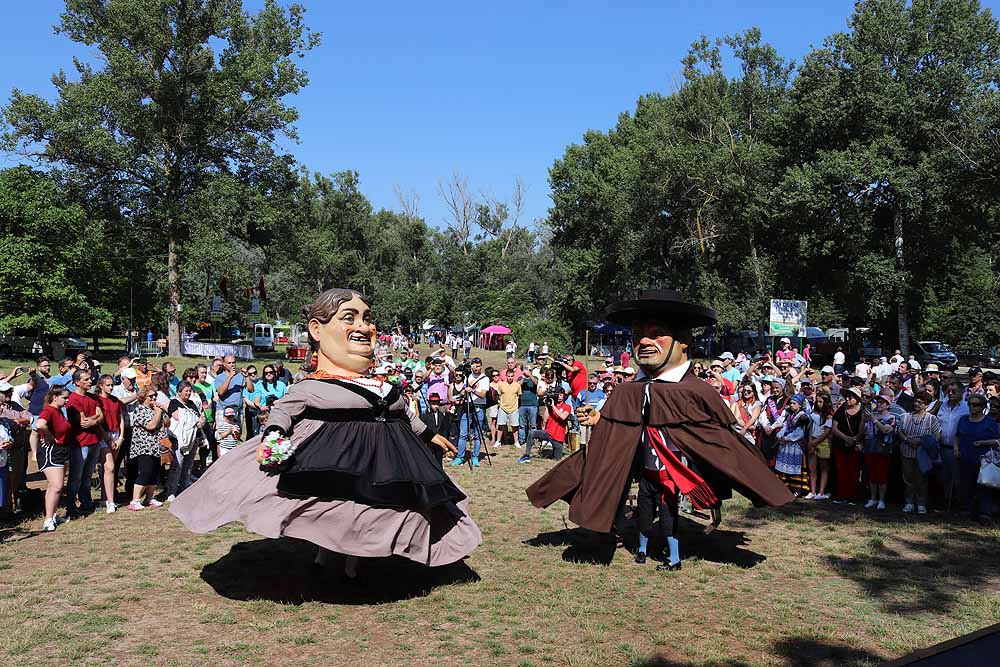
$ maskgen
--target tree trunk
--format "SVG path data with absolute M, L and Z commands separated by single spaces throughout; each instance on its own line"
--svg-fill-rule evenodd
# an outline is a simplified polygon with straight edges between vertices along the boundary
M 177 245 L 174 226 L 171 220 L 167 222 L 168 237 L 168 252 L 167 256 L 168 274 L 168 354 L 173 357 L 181 356 L 178 306 L 180 302 L 179 290 Z
M 909 353 L 910 336 L 908 316 L 908 281 L 903 279 L 905 272 L 903 222 L 900 212 L 896 211 L 894 217 L 894 241 L 897 276 L 899 280 L 897 288 L 897 305 L 899 348 L 905 358 Z

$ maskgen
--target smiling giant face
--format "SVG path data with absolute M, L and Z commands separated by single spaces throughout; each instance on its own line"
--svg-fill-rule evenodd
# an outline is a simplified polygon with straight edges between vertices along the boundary
M 359 375 L 368 371 L 370 367 L 377 335 L 376 328 L 372 321 L 369 307 L 357 296 L 341 305 L 329 322 L 323 323 L 316 319 L 309 320 L 308 327 L 310 336 L 319 342 L 319 351 L 317 369 L 335 374 Z
M 633 345 L 636 355 L 636 361 L 646 376 L 655 377 L 665 371 L 683 364 L 688 361 L 688 351 L 690 336 L 689 330 L 676 328 L 663 321 L 654 319 L 638 320 L 633 323 Z

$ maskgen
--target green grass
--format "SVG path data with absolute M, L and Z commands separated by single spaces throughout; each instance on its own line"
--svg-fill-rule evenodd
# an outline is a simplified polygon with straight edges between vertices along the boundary
M 503 449 L 491 468 L 449 470 L 473 498 L 472 511 L 488 537 L 465 564 L 431 571 L 401 560 L 364 561 L 365 587 L 344 584 L 333 574 L 317 577 L 307 572 L 313 548 L 295 540 L 266 540 L 232 525 L 205 536 L 188 533 L 167 512 L 119 513 L 71 522 L 52 534 L 15 533 L 3 546 L 0 575 L 0 665 L 87 664 L 241 667 L 245 665 L 443 665 L 603 667 L 607 665 L 869 665 L 1000 621 L 1000 575 L 990 566 L 1000 548 L 1000 532 L 933 514 L 919 518 L 892 512 L 876 515 L 857 508 L 799 501 L 781 510 L 756 510 L 740 499 L 727 504 L 722 529 L 703 537 L 699 523 L 682 519 L 683 571 L 656 573 L 654 562 L 640 567 L 621 549 L 607 565 L 602 541 L 564 529 L 564 505 L 541 511 L 530 506 L 522 490 L 551 464 L 516 465 L 513 453 Z M 84 570 L 65 567 L 90 547 L 100 556 Z M 37 518 L 14 529 L 38 530 Z

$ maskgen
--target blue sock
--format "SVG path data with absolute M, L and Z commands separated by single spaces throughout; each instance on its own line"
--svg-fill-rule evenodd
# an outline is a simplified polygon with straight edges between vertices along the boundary
M 680 563 L 679 550 L 679 541 L 674 537 L 667 537 L 667 541 L 669 550 L 669 561 L 672 565 Z
M 639 535 L 639 545 L 638 552 L 645 554 L 647 551 L 648 537 L 640 532 Z

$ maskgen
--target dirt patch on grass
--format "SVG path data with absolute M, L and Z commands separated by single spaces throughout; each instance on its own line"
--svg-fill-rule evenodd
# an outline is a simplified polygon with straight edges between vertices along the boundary
M 227 667 L 249 665 L 434 665 L 686 667 L 692 665 L 868 665 L 1000 621 L 994 560 L 1000 544 L 998 531 L 969 524 L 952 525 L 945 515 L 871 514 L 857 508 L 799 501 L 781 510 L 756 510 L 741 502 L 728 503 L 723 529 L 705 537 L 697 520 L 685 518 L 682 533 L 683 571 L 657 574 L 654 562 L 640 567 L 602 536 L 577 529 L 566 522 L 564 505 L 540 512 L 530 506 L 522 490 L 551 464 L 517 465 L 515 453 L 505 448 L 490 467 L 452 472 L 473 498 L 473 511 L 484 532 L 484 544 L 464 563 L 431 571 L 396 558 L 364 563 L 362 583 L 345 583 L 333 573 L 311 574 L 312 546 L 291 540 L 264 540 L 233 524 L 209 535 L 192 535 L 164 511 L 102 513 L 63 526 L 54 534 L 37 534 L 41 521 L 33 520 L 0 533 L 0 664 L 151 665 Z

